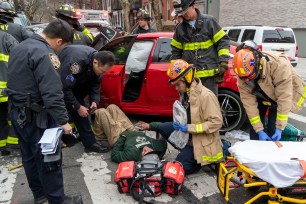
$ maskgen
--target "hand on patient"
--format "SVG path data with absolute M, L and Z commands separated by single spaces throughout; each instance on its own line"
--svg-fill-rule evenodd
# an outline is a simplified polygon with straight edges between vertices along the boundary
M 264 141 L 272 141 L 270 137 L 262 130 L 258 132 L 259 138 L 259 140 Z
M 136 128 L 139 128 L 139 130 L 149 130 L 150 129 L 150 125 L 149 124 L 142 121 L 139 121 L 139 122 L 135 124 Z
M 188 124 L 182 125 L 176 122 L 172 122 L 174 123 L 172 124 L 174 129 L 177 130 L 179 130 L 186 133 L 188 132 Z

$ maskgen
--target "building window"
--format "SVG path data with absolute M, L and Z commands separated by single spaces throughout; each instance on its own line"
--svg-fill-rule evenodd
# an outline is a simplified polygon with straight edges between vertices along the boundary
M 169 21 L 171 17 L 170 6 L 170 0 L 167 0 L 167 20 Z

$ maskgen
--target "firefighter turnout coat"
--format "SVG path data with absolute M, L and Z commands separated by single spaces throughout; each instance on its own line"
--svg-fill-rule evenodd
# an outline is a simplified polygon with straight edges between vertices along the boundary
M 277 114 L 276 127 L 283 131 L 287 123 L 288 118 L 288 114 L 290 111 L 295 113 L 301 110 L 305 101 L 306 95 L 306 85 L 304 81 L 297 74 L 290 62 L 287 58 L 283 53 L 275 52 L 262 52 L 269 57 L 269 61 L 262 57 L 262 64 L 259 75 L 258 84 L 264 93 L 277 104 Z M 263 125 L 260 119 L 257 100 L 256 96 L 252 92 L 252 88 L 242 81 L 239 78 L 237 83 L 240 93 L 241 99 L 250 121 L 255 131 L 258 132 L 264 129 Z
M 219 130 L 222 126 L 223 122 L 219 103 L 217 97 L 210 90 L 203 86 L 200 80 L 196 79 L 198 84 L 195 86 L 191 86 L 189 99 L 190 103 L 191 124 L 188 125 L 188 132 L 192 134 L 192 142 L 194 151 L 194 155 L 195 159 L 199 164 L 204 165 L 215 162 L 223 158 L 223 155 L 221 141 L 219 133 Z
M 181 23 L 177 25 L 171 44 L 172 49 L 172 53 L 171 60 L 182 59 L 186 61 L 190 64 L 194 64 L 197 69 L 197 78 L 210 77 L 214 76 L 220 62 L 228 62 L 229 54 L 230 54 L 229 47 L 229 39 L 227 35 L 224 31 L 219 25 L 214 17 L 207 15 L 202 14 L 196 9 L 198 16 L 194 29 L 185 20 Z

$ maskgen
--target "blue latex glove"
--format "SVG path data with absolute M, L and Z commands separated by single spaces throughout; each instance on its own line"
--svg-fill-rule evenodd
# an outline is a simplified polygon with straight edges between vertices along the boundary
M 180 124 L 176 122 L 172 122 L 174 123 L 172 125 L 175 130 L 180 130 Z
M 259 138 L 259 140 L 264 141 L 272 141 L 270 137 L 262 130 L 258 132 Z
M 272 140 L 275 141 L 279 141 L 281 139 L 282 131 L 283 130 L 281 130 L 277 128 L 276 127 L 274 135 L 272 136 Z
M 186 125 L 180 125 L 180 130 L 183 132 L 187 133 L 188 131 L 188 124 L 184 124 Z

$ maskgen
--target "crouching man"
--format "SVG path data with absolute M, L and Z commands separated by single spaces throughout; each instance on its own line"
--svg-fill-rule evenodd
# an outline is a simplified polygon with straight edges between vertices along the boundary
M 174 130 L 179 130 L 183 132 L 189 133 L 189 140 L 186 146 L 179 153 L 176 158 L 183 166 L 186 174 L 190 174 L 196 172 L 204 165 L 214 163 L 223 158 L 222 146 L 219 134 L 219 130 L 222 126 L 222 117 L 220 107 L 216 95 L 208 89 L 204 87 L 199 79 L 194 77 L 196 70 L 194 66 L 180 59 L 171 63 L 167 73 L 170 79 L 169 81 L 176 89 L 180 95 L 180 101 L 186 110 L 187 114 L 187 124 L 183 125 L 173 122 L 159 124 L 158 130 L 165 139 L 168 139 L 171 134 Z

